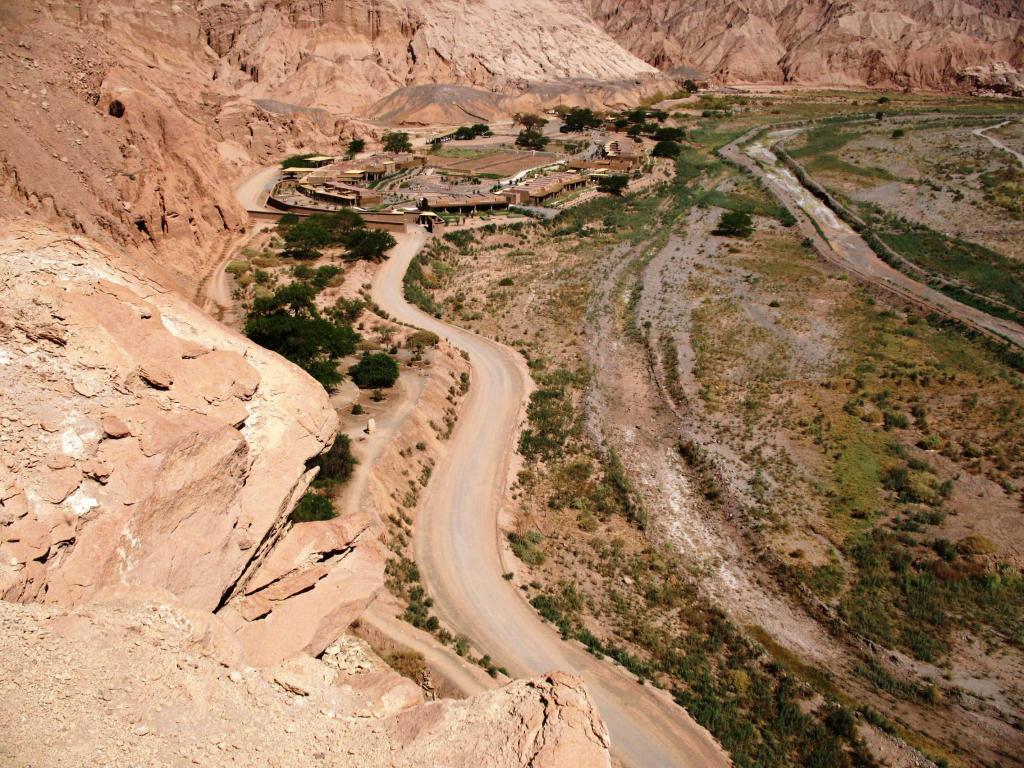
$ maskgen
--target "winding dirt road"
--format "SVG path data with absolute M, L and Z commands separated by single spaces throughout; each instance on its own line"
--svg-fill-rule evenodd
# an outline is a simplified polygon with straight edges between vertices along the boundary
M 415 538 L 416 558 L 440 618 L 469 636 L 476 647 L 506 667 L 513 676 L 532 676 L 554 670 L 572 671 L 584 678 L 611 732 L 613 753 L 626 765 L 635 768 L 680 768 L 730 765 L 729 758 L 708 732 L 672 701 L 666 692 L 638 684 L 627 672 L 608 661 L 599 661 L 577 644 L 564 642 L 552 627 L 544 623 L 512 585 L 501 578 L 504 568 L 499 547 L 497 513 L 505 487 L 518 422 L 522 419 L 530 381 L 524 361 L 507 347 L 436 319 L 408 304 L 403 297 L 402 279 L 410 261 L 427 239 L 423 232 L 401 234 L 389 260 L 378 272 L 371 289 L 374 301 L 397 319 L 440 334 L 471 355 L 472 385 L 451 442 L 449 459 L 438 466 L 423 498 Z

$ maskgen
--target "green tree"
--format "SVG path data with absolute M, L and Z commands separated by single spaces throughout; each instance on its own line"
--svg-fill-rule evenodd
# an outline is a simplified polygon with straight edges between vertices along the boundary
M 384 353 L 366 353 L 358 363 L 349 369 L 349 375 L 359 388 L 371 388 L 375 389 L 391 387 L 397 381 L 399 374 L 398 364 L 392 357 Z
M 656 157 L 675 158 L 680 154 L 681 148 L 680 144 L 670 140 L 662 140 L 657 142 L 652 151 L 652 155 Z
M 539 131 L 527 128 L 520 132 L 517 137 L 515 143 L 518 146 L 530 149 L 539 150 L 543 150 L 550 140 Z
M 727 211 L 722 214 L 717 227 L 712 233 L 716 235 L 731 237 L 747 237 L 753 232 L 753 223 L 750 214 L 744 211 Z
M 352 260 L 364 260 L 374 262 L 382 261 L 385 253 L 396 245 L 396 240 L 389 232 L 364 228 L 351 231 L 346 239 L 346 244 L 348 251 L 346 258 Z
M 454 140 L 470 140 L 482 136 L 489 136 L 492 132 L 489 126 L 485 124 L 480 123 L 469 126 L 461 126 L 454 132 Z
M 563 119 L 563 130 L 569 132 L 576 132 L 599 127 L 602 123 L 601 119 L 590 109 L 578 107 L 573 107 L 566 112 Z
M 284 169 L 296 167 L 304 167 L 309 158 L 317 156 L 317 153 L 294 154 L 282 161 L 281 166 Z
M 365 150 L 365 140 L 355 137 L 348 142 L 346 153 L 346 158 L 350 159 Z
M 599 191 L 609 193 L 617 196 L 622 194 L 628 186 L 629 180 L 627 175 L 616 174 L 601 178 L 598 182 L 598 187 Z
M 699 89 L 696 83 L 691 79 L 685 79 L 683 86 L 684 90 L 688 93 L 696 93 Z
M 287 227 L 283 232 L 285 250 L 282 255 L 303 259 L 311 259 L 320 257 L 320 249 L 326 247 L 346 245 L 356 232 L 364 229 L 364 222 L 358 213 L 347 209 L 335 212 L 314 214 Z
M 382 143 L 385 151 L 393 153 L 400 153 L 412 151 L 412 146 L 409 138 L 409 134 L 405 132 L 387 132 L 382 137 Z

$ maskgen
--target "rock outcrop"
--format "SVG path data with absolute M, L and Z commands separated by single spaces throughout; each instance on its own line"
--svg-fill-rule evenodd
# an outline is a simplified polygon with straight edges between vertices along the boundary
M 867 0 L 812 2 L 805 0 L 624 0 L 586 0 L 591 16 L 622 45 L 647 62 L 666 70 L 683 65 L 696 66 L 720 82 L 783 83 L 947 89 L 962 87 L 962 74 L 972 67 L 1008 66 L 1020 70 L 1024 65 L 1024 14 L 1019 3 L 1000 0 Z
M 5 221 L 0 227 L 0 429 L 0 589 L 6 598 L 78 604 L 114 587 L 133 585 L 165 589 L 190 606 L 215 611 L 283 529 L 286 516 L 313 476 L 304 464 L 332 442 L 338 419 L 321 387 L 300 369 L 217 324 L 177 294 L 162 289 L 83 238 L 66 237 L 26 224 Z
M 239 664 L 240 649 L 215 617 L 165 601 L 116 598 L 109 602 L 68 609 L 55 606 L 0 604 L 0 721 L 3 725 L 0 753 L 5 764 L 52 768 L 137 765 L 207 766 L 270 765 L 293 768 L 321 765 L 343 768 L 408 768 L 438 765 L 471 768 L 601 768 L 609 766 L 608 735 L 587 693 L 575 677 L 558 674 L 523 681 L 468 699 L 424 703 L 421 688 L 393 672 L 362 642 L 348 637 L 329 648 L 322 661 L 301 655 L 275 667 L 259 670 Z

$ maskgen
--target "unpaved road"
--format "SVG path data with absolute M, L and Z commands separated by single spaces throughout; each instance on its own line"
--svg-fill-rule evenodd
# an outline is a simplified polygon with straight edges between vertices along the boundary
M 489 654 L 515 676 L 533 676 L 553 670 L 573 671 L 585 680 L 611 732 L 613 753 L 626 765 L 636 768 L 684 768 L 688 766 L 728 766 L 731 761 L 714 739 L 663 691 L 639 685 L 631 675 L 608 661 L 599 661 L 576 644 L 565 643 L 551 626 L 545 624 L 512 585 L 501 578 L 505 569 L 499 547 L 497 513 L 504 490 L 518 422 L 522 419 L 530 380 L 524 362 L 507 347 L 436 319 L 408 304 L 403 298 L 402 279 L 411 259 L 426 240 L 425 232 L 401 234 L 389 260 L 378 272 L 372 287 L 373 300 L 397 319 L 440 334 L 471 355 L 472 385 L 451 441 L 449 458 L 437 466 L 419 509 L 415 540 L 416 558 L 439 617 L 468 636 L 481 652 Z
M 247 211 L 279 213 L 266 206 L 266 201 L 280 173 L 280 165 L 276 164 L 261 169 L 241 182 L 235 189 L 235 194 L 240 203 Z
M 1007 152 L 1014 156 L 1024 168 L 1024 154 L 1020 153 L 1008 146 L 998 138 L 988 135 L 988 131 L 997 129 L 1006 125 L 1013 121 L 1006 120 L 996 124 L 986 127 L 973 130 L 972 133 L 977 136 L 984 138 L 994 145 L 997 148 Z
M 768 146 L 778 140 L 792 134 L 794 130 L 768 133 L 764 139 L 756 141 L 741 149 L 742 137 L 722 149 L 722 154 L 761 179 L 776 198 L 800 219 L 802 214 L 814 220 L 826 237 L 836 264 L 866 281 L 886 288 L 930 307 L 947 316 L 955 318 L 971 326 L 995 334 L 1024 349 L 1024 327 L 1016 323 L 994 317 L 983 311 L 962 303 L 917 281 L 883 261 L 857 233 L 799 182 L 796 176 L 782 164 Z
M 225 270 L 226 266 L 245 241 L 266 224 L 255 223 L 255 228 L 239 238 L 226 242 L 211 270 L 199 285 L 195 301 L 203 310 L 226 325 L 237 328 L 240 322 L 231 294 L 231 283 Z M 280 213 L 266 207 L 266 200 L 278 176 L 280 169 L 279 165 L 265 166 L 239 183 L 235 188 L 235 195 L 240 204 L 250 213 Z

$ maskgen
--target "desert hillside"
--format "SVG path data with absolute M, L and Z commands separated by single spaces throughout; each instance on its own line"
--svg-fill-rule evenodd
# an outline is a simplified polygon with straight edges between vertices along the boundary
M 705 0 L 587 0 L 592 17 L 627 49 L 649 63 L 666 70 L 681 66 L 695 66 L 723 82 L 861 85 L 942 89 L 959 86 L 975 66 L 983 72 L 999 71 L 1001 62 L 1019 70 L 1024 54 L 1023 13 L 1020 4 L 1003 0 L 851 0 L 846 2 L 795 0 L 730 0 L 724 3 Z

